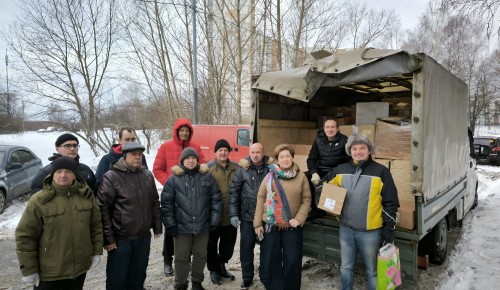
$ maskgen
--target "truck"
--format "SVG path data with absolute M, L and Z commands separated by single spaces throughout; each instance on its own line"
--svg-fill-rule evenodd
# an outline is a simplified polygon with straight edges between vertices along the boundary
M 195 133 L 193 136 L 192 141 L 200 146 L 207 162 L 215 158 L 214 148 L 216 143 L 219 139 L 225 139 L 230 145 L 232 150 L 229 155 L 229 160 L 237 162 L 243 158 L 247 157 L 249 153 L 250 137 L 250 125 L 208 125 L 198 124 L 193 126 Z
M 377 152 L 374 159 L 389 167 L 395 179 L 401 204 L 407 206 L 400 208 L 395 244 L 399 247 L 402 276 L 406 281 L 418 281 L 418 257 L 428 257 L 432 263 L 441 264 L 446 260 L 448 229 L 458 224 L 477 202 L 477 191 L 478 183 L 472 136 L 468 124 L 468 88 L 464 82 L 425 53 L 412 54 L 401 50 L 387 50 L 367 48 L 342 51 L 334 54 L 323 51 L 312 53 L 303 67 L 279 71 L 267 72 L 253 79 L 252 92 L 255 105 L 254 118 L 251 122 L 253 142 L 261 142 L 268 150 L 280 143 L 297 144 L 296 147 L 312 143 L 321 124 L 317 122 L 326 116 L 337 118 L 341 133 L 362 132 L 374 138 L 376 149 L 379 144 L 397 145 L 392 147 L 394 151 L 407 150 L 406 156 L 401 157 L 380 159 Z M 338 220 L 330 215 L 308 220 L 304 227 L 304 254 L 315 258 L 340 262 L 339 225 Z M 383 138 L 377 136 L 380 116 L 371 124 L 356 124 L 357 121 L 375 113 L 378 109 L 369 110 L 370 103 L 376 108 L 389 106 L 389 114 L 407 118 L 405 138 L 387 135 Z M 306 165 L 300 165 L 302 171 L 307 171 Z M 306 150 L 298 154 L 308 154 Z

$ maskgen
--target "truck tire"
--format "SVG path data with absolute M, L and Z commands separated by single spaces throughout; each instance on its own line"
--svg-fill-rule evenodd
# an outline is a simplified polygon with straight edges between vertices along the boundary
M 473 204 L 471 208 L 471 209 L 475 209 L 478 205 L 478 196 L 477 189 L 478 185 L 476 185 L 475 195 Z
M 448 226 L 444 217 L 433 229 L 429 235 L 429 239 L 428 250 L 430 262 L 440 265 L 443 264 L 446 259 L 447 249 L 447 234 Z

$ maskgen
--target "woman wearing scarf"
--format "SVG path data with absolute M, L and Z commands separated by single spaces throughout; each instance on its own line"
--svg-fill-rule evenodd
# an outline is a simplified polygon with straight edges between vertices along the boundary
M 274 157 L 278 164 L 269 165 L 270 170 L 264 179 L 259 189 L 254 222 L 255 233 L 261 239 L 260 264 L 259 273 L 261 281 L 267 289 L 278 290 L 289 290 L 300 289 L 303 249 L 303 232 L 302 228 L 307 218 L 311 200 L 311 195 L 308 181 L 305 175 L 293 161 L 294 151 L 290 145 L 282 144 L 275 147 Z

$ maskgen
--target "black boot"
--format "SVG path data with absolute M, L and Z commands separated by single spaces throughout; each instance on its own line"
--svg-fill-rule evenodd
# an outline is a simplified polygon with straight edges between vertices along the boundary
M 222 285 L 222 279 L 220 275 L 217 271 L 210 271 L 210 277 L 212 282 L 217 285 Z M 194 284 L 193 285 L 194 287 Z
M 205 288 L 203 287 L 201 282 L 192 282 L 192 290 L 205 290 Z
M 226 263 L 221 263 L 220 266 L 220 272 L 222 277 L 228 279 L 232 280 L 233 281 L 235 280 L 235 276 L 230 272 L 226 269 L 225 264 Z
M 188 290 L 188 286 L 187 285 L 183 285 L 181 286 L 174 286 L 174 289 L 177 290 Z
M 167 278 L 168 277 L 174 276 L 174 271 L 172 265 L 172 261 L 165 261 L 164 264 L 164 274 Z

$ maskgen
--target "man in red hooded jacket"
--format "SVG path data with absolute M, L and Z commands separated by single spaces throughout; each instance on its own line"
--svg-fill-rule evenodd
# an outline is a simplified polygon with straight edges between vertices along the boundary
M 198 154 L 200 164 L 207 163 L 199 145 L 192 142 L 191 141 L 193 134 L 193 128 L 190 122 L 187 118 L 180 118 L 175 121 L 172 135 L 172 139 L 162 144 L 157 153 L 153 166 L 153 173 L 156 179 L 164 186 L 172 173 L 170 169 L 174 166 L 179 164 L 180 156 L 183 150 L 188 147 L 195 149 Z M 164 239 L 163 253 L 164 261 L 164 274 L 167 276 L 173 276 L 174 272 L 172 266 L 174 251 L 173 237 L 165 234 Z

